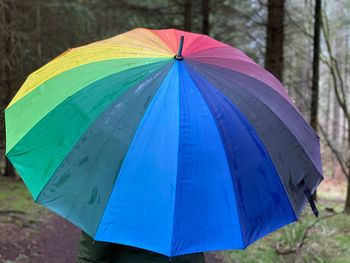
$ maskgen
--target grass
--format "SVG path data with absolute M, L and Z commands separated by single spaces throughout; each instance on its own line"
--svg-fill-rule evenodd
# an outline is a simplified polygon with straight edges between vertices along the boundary
M 310 207 L 306 207 L 298 221 L 282 228 L 276 231 L 254 243 L 245 250 L 229 250 L 217 252 L 218 256 L 228 263 L 240 262 L 244 263 L 287 262 L 294 262 L 298 263 L 309 262 L 325 262 L 346 263 L 350 262 L 350 215 L 346 215 L 342 213 L 345 197 L 344 182 L 340 183 L 332 179 L 329 181 L 326 180 L 325 185 L 321 186 L 318 193 L 319 199 L 317 206 L 320 212 L 320 219 L 315 223 L 316 219 L 312 213 Z M 45 222 L 51 217 L 52 213 L 47 209 L 33 202 L 32 198 L 24 183 L 17 178 L 10 178 L 0 177 L 0 232 L 1 234 L 0 242 L 17 243 L 24 239 L 29 237 L 34 232 L 38 231 L 38 227 L 41 222 Z M 26 262 L 26 256 L 18 251 L 17 258 L 11 261 L 4 261 L 8 263 L 14 262 L 19 263 Z M 301 246 L 300 245 L 303 240 L 303 244 L 300 249 L 295 249 Z M 21 233 L 15 237 L 13 233 Z M 3 214 L 1 211 L 8 211 Z
M 316 219 L 312 212 L 310 207 L 306 207 L 298 221 L 282 228 L 274 232 L 254 243 L 245 250 L 229 250 L 218 252 L 218 256 L 228 263 L 241 262 L 239 263 L 292 262 L 300 263 L 313 262 L 327 263 L 329 262 L 346 263 L 350 262 L 350 216 L 342 213 L 344 206 L 346 182 L 336 183 L 334 179 L 326 180 L 318 191 L 319 202 L 317 204 L 320 214 L 320 218 Z M 301 248 L 297 249 L 302 244 Z
M 34 203 L 33 199 L 30 194 L 24 183 L 17 178 L 12 178 L 0 177 L 0 227 L 6 224 L 10 224 L 15 225 L 21 228 L 28 228 L 29 230 L 36 231 L 37 229 L 37 225 L 41 222 L 45 222 L 51 216 L 51 212 L 47 209 L 38 204 Z M 4 235 L 0 236 L 3 240 Z
M 46 222 L 51 218 L 52 214 L 49 210 L 34 202 L 28 190 L 22 181 L 18 177 L 14 178 L 0 177 L 0 261 L 2 263 L 25 263 L 32 262 L 30 259 L 35 240 L 32 240 L 33 235 L 39 231 L 42 224 Z
M 316 219 L 306 208 L 298 222 L 293 223 L 265 237 L 251 245 L 245 250 L 231 250 L 219 252 L 219 255 L 227 262 L 240 262 L 244 263 L 257 262 L 343 262 L 350 262 L 350 215 L 346 215 L 342 213 L 331 213 L 321 208 L 321 217 L 311 229 L 309 227 L 315 223 Z M 306 229 L 309 229 L 304 241 L 303 245 L 299 251 L 295 251 L 302 241 L 305 233 Z
M 30 259 L 33 247 L 35 242 L 31 237 L 40 230 L 41 224 L 46 222 L 51 218 L 52 214 L 48 209 L 34 202 L 28 190 L 24 184 L 18 177 L 14 178 L 0 177 L 0 250 L 0 263 L 25 263 L 32 262 Z

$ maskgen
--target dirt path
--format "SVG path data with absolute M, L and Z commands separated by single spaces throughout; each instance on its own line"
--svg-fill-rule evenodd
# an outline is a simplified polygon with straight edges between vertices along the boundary
M 80 230 L 72 224 L 66 220 L 58 216 L 54 215 L 50 221 L 46 224 L 40 227 L 40 231 L 33 237 L 38 245 L 38 249 L 37 256 L 30 262 L 41 263 L 71 263 L 76 262 L 78 250 L 78 244 L 80 236 Z
M 77 258 L 78 246 L 80 235 L 80 230 L 72 224 L 58 216 L 54 215 L 48 223 L 41 225 L 38 232 L 32 235 L 32 240 L 28 240 L 28 242 L 21 242 L 23 247 L 23 252 L 29 257 L 22 260 L 16 260 L 16 262 L 43 263 L 75 263 Z M 206 253 L 206 259 L 207 263 L 222 263 L 224 262 L 215 257 L 215 253 Z

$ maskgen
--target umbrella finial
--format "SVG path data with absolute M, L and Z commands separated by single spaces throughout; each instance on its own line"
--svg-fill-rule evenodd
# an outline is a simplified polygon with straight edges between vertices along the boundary
M 182 53 L 182 49 L 184 40 L 184 35 L 181 35 L 180 43 L 179 47 L 178 54 L 173 57 L 177 60 L 183 60 L 183 57 L 181 53 Z

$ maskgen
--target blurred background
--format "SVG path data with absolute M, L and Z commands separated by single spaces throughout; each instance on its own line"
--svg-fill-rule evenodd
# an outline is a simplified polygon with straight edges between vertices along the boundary
M 260 240 L 244 251 L 226 251 L 207 254 L 208 262 L 350 262 L 350 138 L 349 133 L 350 115 L 349 111 L 350 55 L 350 0 L 240 0 L 83 0 L 0 0 L 0 197 L 0 262 L 75 262 L 79 231 L 41 206 L 34 204 L 29 193 L 11 164 L 5 157 L 5 137 L 4 110 L 28 75 L 66 50 L 95 41 L 114 36 L 137 27 L 145 27 L 154 29 L 173 28 L 205 34 L 241 50 L 256 62 L 274 74 L 283 84 L 296 105 L 320 136 L 324 179 L 314 197 L 321 212 L 319 219 L 314 218 L 309 209 L 305 210 L 300 220 Z

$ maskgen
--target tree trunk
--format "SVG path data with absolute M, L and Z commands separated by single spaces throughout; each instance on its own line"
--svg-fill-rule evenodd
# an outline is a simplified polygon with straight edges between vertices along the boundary
M 348 181 L 347 179 L 347 196 L 345 204 L 344 213 L 350 214 L 350 174 L 348 174 L 347 177 Z M 348 171 L 350 172 L 350 167 L 348 167 Z
M 333 56 L 329 29 L 325 25 L 327 21 L 326 13 L 323 17 L 325 22 L 321 23 L 325 41 L 329 57 L 324 59 L 331 73 L 332 78 L 334 85 L 335 100 L 334 106 L 333 139 L 331 148 L 334 153 L 340 154 L 336 149 L 339 143 L 338 136 L 339 135 L 337 131 L 339 123 L 339 113 L 340 107 L 347 120 L 347 126 L 350 127 L 350 116 L 347 97 L 347 94 L 345 94 L 345 89 L 346 83 L 344 83 L 340 69 L 338 65 L 338 59 Z M 344 160 L 339 159 L 339 163 L 342 169 L 343 174 L 347 176 L 348 182 L 347 197 L 345 205 L 344 212 L 350 212 L 350 159 L 349 157 Z M 350 150 L 350 132 L 348 129 L 347 140 L 347 150 Z M 336 42 L 336 46 L 339 47 L 339 46 Z
M 338 100 L 336 96 L 334 96 L 333 111 L 332 136 L 333 142 L 337 148 L 339 147 L 341 139 L 341 109 Z M 333 154 L 332 161 L 332 178 L 335 178 L 336 176 L 338 162 L 335 156 Z M 337 48 L 335 51 L 335 57 L 339 64 L 338 64 L 341 68 L 341 57 L 342 57 L 341 53 Z M 336 38 L 335 40 L 335 44 L 338 48 L 341 44 L 340 38 Z
M 15 177 L 15 170 L 12 164 L 8 159 L 7 157 L 5 160 L 5 171 L 4 176 L 13 177 Z
M 6 61 L 5 58 L 6 54 L 5 53 L 5 47 L 4 47 L 6 36 L 6 30 L 5 9 L 5 5 L 2 1 L 2 5 L 0 7 L 0 20 L 1 18 L 0 25 L 0 63 L 1 68 L 0 71 L 0 163 L 3 159 L 3 157 L 5 150 L 5 132 L 4 117 L 4 113 L 3 109 L 6 107 L 5 104 L 6 91 L 4 83 L 5 77 L 6 79 L 5 72 Z M 2 175 L 1 171 L 0 170 L 0 175 Z
M 40 0 L 36 0 L 36 42 L 37 56 L 36 61 L 37 59 L 37 67 L 40 67 L 42 63 L 42 56 L 41 37 L 41 5 Z
M 5 34 L 4 39 L 4 46 L 5 56 L 9 56 L 11 54 L 12 48 L 11 30 L 9 30 L 11 27 L 11 20 L 12 16 L 11 11 L 11 3 L 6 3 L 9 5 L 5 5 L 4 15 L 5 19 L 5 27 L 7 30 L 7 34 Z M 3 78 L 4 83 L 4 87 L 6 95 L 5 98 L 5 104 L 9 103 L 10 100 L 12 95 L 11 79 L 10 64 L 10 58 L 8 58 L 6 62 L 4 64 L 4 80 Z M 5 1 L 8 2 L 10 1 Z
M 345 44 L 344 49 L 345 53 L 344 70 L 344 88 L 345 94 L 348 94 L 348 69 L 349 51 L 348 47 L 349 43 L 349 34 L 346 34 L 345 37 Z M 346 144 L 347 140 L 348 140 L 347 135 L 348 137 L 348 131 L 346 130 L 350 127 L 347 127 L 347 120 L 345 115 L 344 113 L 343 126 L 343 131 L 342 144 Z
M 314 41 L 313 64 L 313 71 L 312 84 L 311 103 L 310 124 L 316 133 L 318 129 L 318 113 L 319 91 L 319 76 L 320 42 L 320 34 L 321 12 L 321 0 L 316 0 L 315 10 L 314 37 Z M 316 190 L 313 194 L 314 200 L 317 200 L 317 193 Z
M 318 120 L 318 113 L 319 91 L 319 65 L 320 43 L 320 34 L 321 12 L 321 0 L 316 0 L 315 12 L 314 35 L 314 40 L 313 63 L 313 71 L 312 84 L 311 105 L 311 109 L 310 124 L 315 131 L 317 132 Z
M 184 19 L 184 30 L 187 31 L 192 31 L 192 0 L 186 0 L 185 2 Z
M 4 50 L 5 54 L 3 55 L 7 56 L 11 54 L 12 48 L 12 41 L 11 32 L 9 29 L 11 28 L 12 12 L 12 5 L 13 4 L 8 1 L 7 0 L 5 4 L 4 15 L 5 27 L 7 30 L 7 34 L 4 35 Z M 3 87 L 5 91 L 5 97 L 3 103 L 5 107 L 10 101 L 12 97 L 11 76 L 10 62 L 10 58 L 5 59 L 7 60 L 4 59 L 3 70 L 4 70 L 3 81 Z M 5 171 L 4 176 L 15 176 L 14 168 L 10 162 L 6 157 L 5 160 Z M 4 112 L 0 113 L 4 115 Z M 0 118 L 3 119 L 4 121 L 4 118 Z
M 326 134 L 330 134 L 329 130 L 330 130 L 331 125 L 330 124 L 330 112 L 331 100 L 332 94 L 331 81 L 329 81 L 327 89 L 327 99 L 326 97 L 327 102 L 325 118 L 325 126 Z
M 266 35 L 266 45 L 265 64 L 265 68 L 270 72 L 283 83 L 283 57 L 284 35 L 284 0 L 268 0 L 268 17 Z
M 202 0 L 202 33 L 208 35 L 209 35 L 209 4 L 209 0 Z
M 340 107 L 337 99 L 335 95 L 334 97 L 333 108 L 333 112 L 332 135 L 332 139 L 335 146 L 338 147 L 339 145 L 339 115 Z M 335 178 L 336 168 L 337 164 L 337 160 L 333 153 L 332 160 L 332 178 Z

